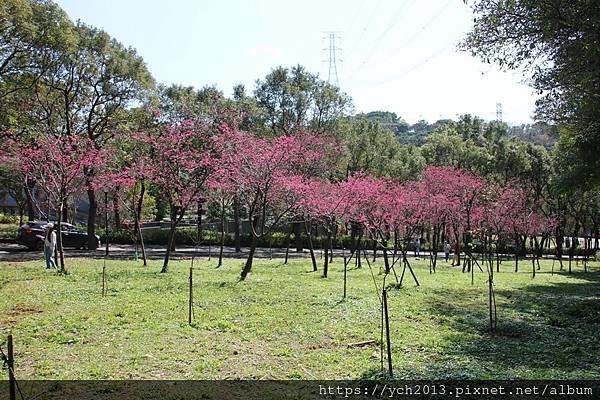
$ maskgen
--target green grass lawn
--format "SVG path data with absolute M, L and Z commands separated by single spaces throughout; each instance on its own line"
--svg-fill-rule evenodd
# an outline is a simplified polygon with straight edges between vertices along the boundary
M 70 275 L 64 276 L 42 269 L 42 262 L 0 263 L 0 341 L 12 330 L 15 340 L 17 378 L 22 379 L 112 379 L 143 378 L 152 379 L 273 378 L 338 379 L 375 377 L 381 369 L 378 344 L 360 347 L 347 345 L 368 340 L 380 340 L 380 307 L 368 266 L 348 271 L 348 298 L 342 302 L 342 262 L 335 260 L 328 280 L 311 271 L 309 260 L 294 260 L 285 266 L 278 260 L 256 260 L 252 273 L 244 283 L 237 280 L 243 260 L 227 260 L 221 269 L 214 269 L 215 261 L 197 260 L 195 274 L 195 323 L 190 327 L 187 322 L 188 261 L 174 261 L 168 274 L 159 274 L 160 261 L 151 261 L 148 267 L 132 261 L 108 261 L 108 296 L 101 297 L 101 260 L 67 259 Z M 597 335 L 600 327 L 600 263 L 592 263 L 591 271 L 583 274 L 581 264 L 573 274 L 550 273 L 551 261 L 546 261 L 532 280 L 529 263 L 521 262 L 521 272 L 515 275 L 512 263 L 505 262 L 495 277 L 498 308 L 498 333 L 492 337 L 488 331 L 486 275 L 477 270 L 473 287 L 469 275 L 442 263 L 436 274 L 430 274 L 425 261 L 417 261 L 416 272 L 422 286 L 415 287 L 411 278 L 405 280 L 405 288 L 390 290 L 389 301 L 395 376 L 399 378 L 600 378 L 600 346 Z M 377 261 L 374 272 L 379 285 L 382 278 Z

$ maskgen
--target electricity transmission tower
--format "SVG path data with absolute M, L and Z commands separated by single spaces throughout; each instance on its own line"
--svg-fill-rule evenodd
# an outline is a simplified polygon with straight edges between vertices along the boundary
M 324 33 L 323 39 L 328 41 L 328 47 L 322 50 L 328 52 L 328 60 L 323 60 L 324 62 L 328 62 L 328 75 L 327 82 L 339 87 L 339 81 L 337 63 L 343 61 L 338 57 L 338 52 L 341 53 L 341 48 L 336 46 L 336 40 L 341 40 L 341 36 L 339 35 L 340 31 L 329 31 Z
M 498 122 L 502 122 L 502 117 L 503 119 L 502 112 L 502 103 L 496 103 L 496 121 Z

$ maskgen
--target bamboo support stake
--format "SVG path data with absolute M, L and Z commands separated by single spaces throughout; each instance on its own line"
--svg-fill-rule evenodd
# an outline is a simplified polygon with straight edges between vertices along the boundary
M 386 333 L 387 353 L 387 357 L 389 373 L 389 377 L 393 377 L 392 359 L 391 350 L 390 328 L 389 325 L 389 317 L 387 299 L 387 291 L 384 287 L 383 292 L 383 303 L 384 309 L 385 325 Z

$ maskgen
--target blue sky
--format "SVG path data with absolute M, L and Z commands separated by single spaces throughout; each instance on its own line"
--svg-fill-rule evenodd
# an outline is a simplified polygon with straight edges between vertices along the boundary
M 223 0 L 204 1 L 184 0 L 57 0 L 58 4 L 72 17 L 103 29 L 125 45 L 133 47 L 142 55 L 157 81 L 168 84 L 175 83 L 200 87 L 213 84 L 229 95 L 233 86 L 240 82 L 253 91 L 255 80 L 263 77 L 275 66 L 301 64 L 327 80 L 328 74 L 327 52 L 322 51 L 329 45 L 323 38 L 325 31 L 340 31 L 341 39 L 336 43 L 341 49 L 338 71 L 340 87 L 352 97 L 356 112 L 379 110 L 393 111 L 413 124 L 421 118 L 431 121 L 469 112 L 486 119 L 495 119 L 496 102 L 502 103 L 504 120 L 510 123 L 530 123 L 536 94 L 523 82 L 523 75 L 513 72 L 502 72 L 454 48 L 456 44 L 471 27 L 473 16 L 462 0 L 347 0 L 343 1 Z

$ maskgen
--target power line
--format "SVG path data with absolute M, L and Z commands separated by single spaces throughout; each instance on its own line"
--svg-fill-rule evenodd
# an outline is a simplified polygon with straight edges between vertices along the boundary
M 382 40 L 397 23 L 403 19 L 398 17 L 400 17 L 400 13 L 406 8 L 410 8 L 415 2 L 415 0 L 411 0 L 410 2 L 404 1 L 396 11 L 393 16 L 390 22 L 387 26 L 382 32 L 372 43 L 371 49 L 363 61 L 353 72 L 350 77 L 354 76 L 356 73 L 366 65 L 377 49 L 382 42 Z
M 362 9 L 366 0 L 362 0 L 353 17 L 349 27 L 348 26 L 347 32 L 352 32 L 352 29 L 354 26 L 361 9 Z
M 440 55 L 451 47 L 457 44 L 459 42 L 454 39 L 446 45 L 430 55 L 420 62 L 416 64 L 397 75 L 391 77 L 385 80 L 372 83 L 370 85 L 380 85 L 394 81 L 395 81 L 411 73 L 422 66 Z
M 371 13 L 364 28 L 362 30 L 358 39 L 353 46 L 348 54 L 349 57 L 353 54 L 365 33 L 371 22 L 375 14 L 375 13 L 381 4 L 383 0 L 379 0 L 375 7 Z
M 388 60 L 388 59 L 394 55 L 403 48 L 410 43 L 424 31 L 428 28 L 427 27 L 433 23 L 454 0 L 449 0 L 418 30 L 409 37 L 400 45 L 395 49 L 391 51 L 388 55 L 377 61 L 378 64 Z

